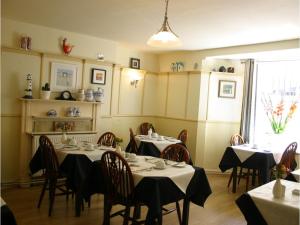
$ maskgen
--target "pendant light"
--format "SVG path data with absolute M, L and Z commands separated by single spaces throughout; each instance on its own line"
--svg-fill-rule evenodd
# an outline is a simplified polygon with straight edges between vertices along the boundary
M 167 14 L 168 10 L 168 4 L 169 0 L 164 0 L 166 1 L 166 5 L 164 19 L 161 29 L 155 34 L 151 36 L 147 42 L 148 45 L 154 47 L 173 47 L 180 46 L 181 44 L 181 42 L 178 37 L 172 30 L 169 25 L 168 20 Z

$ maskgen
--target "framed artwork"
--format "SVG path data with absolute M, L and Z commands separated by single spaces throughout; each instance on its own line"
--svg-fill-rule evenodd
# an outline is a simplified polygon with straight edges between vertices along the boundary
M 235 98 L 236 92 L 236 81 L 223 80 L 219 80 L 218 97 L 223 98 Z
M 77 77 L 78 65 L 73 64 L 61 63 L 52 62 L 51 65 L 51 90 L 56 91 L 70 90 L 74 90 L 76 89 Z
M 130 58 L 130 68 L 136 69 L 140 69 L 140 59 L 134 58 Z
M 106 70 L 102 69 L 98 69 L 94 68 L 92 70 L 92 74 L 91 83 L 96 84 L 100 84 L 104 85 L 106 81 Z

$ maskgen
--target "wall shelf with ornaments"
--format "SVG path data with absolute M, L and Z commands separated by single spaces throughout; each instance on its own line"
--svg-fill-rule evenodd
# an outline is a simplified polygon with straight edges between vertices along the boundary
M 20 149 L 20 159 L 21 157 L 20 166 L 22 168 L 27 168 L 30 159 L 37 149 L 39 145 L 39 137 L 42 135 L 47 135 L 51 141 L 55 144 L 60 142 L 63 131 L 65 131 L 69 138 L 74 138 L 78 141 L 85 141 L 94 142 L 96 141 L 100 123 L 99 123 L 98 118 L 100 118 L 100 111 L 101 103 L 97 102 L 83 102 L 79 101 L 57 100 L 29 99 L 19 98 L 22 110 L 21 115 Z M 68 108 L 77 106 L 80 110 L 80 117 L 67 117 L 66 115 Z M 25 183 L 29 181 L 30 179 L 27 173 L 21 174 L 21 180 Z M 58 113 L 56 117 L 47 116 L 47 112 L 52 110 L 54 110 Z

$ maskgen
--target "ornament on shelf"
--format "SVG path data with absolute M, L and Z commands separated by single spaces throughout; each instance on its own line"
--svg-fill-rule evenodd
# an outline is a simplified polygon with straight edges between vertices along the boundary
M 27 85 L 27 89 L 25 89 L 25 96 L 22 98 L 31 99 L 32 99 L 32 76 L 31 74 L 27 74 L 27 79 L 26 77 Z
M 68 55 L 70 54 L 74 46 L 75 45 L 67 44 L 67 38 L 64 38 L 63 41 L 62 48 L 65 54 Z
M 31 50 L 31 39 L 32 41 L 31 37 L 26 36 L 22 36 L 21 38 L 20 45 L 21 48 L 27 50 Z

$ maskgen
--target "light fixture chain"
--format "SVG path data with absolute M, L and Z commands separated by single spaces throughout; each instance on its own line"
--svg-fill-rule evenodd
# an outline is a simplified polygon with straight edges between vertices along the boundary
M 165 0 L 166 4 L 165 13 L 165 17 L 167 17 L 168 5 L 169 0 Z

